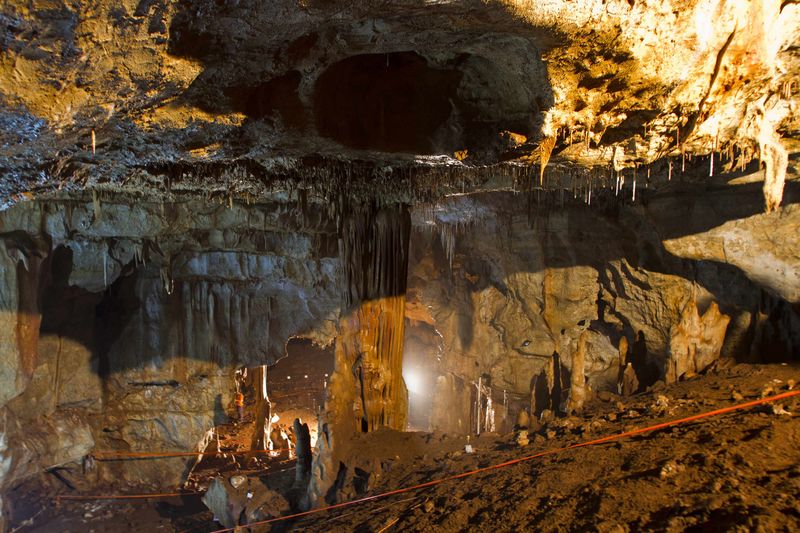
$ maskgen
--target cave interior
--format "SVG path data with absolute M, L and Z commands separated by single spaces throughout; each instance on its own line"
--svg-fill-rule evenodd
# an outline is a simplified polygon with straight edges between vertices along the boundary
M 800 99 L 800 5 L 772 0 L 397 1 L 237 0 L 106 2 L 8 0 L 0 9 L 0 381 L 0 531 L 319 531 L 650 530 L 791 530 L 800 527 L 800 439 Z M 628 438 L 628 432 L 732 406 L 720 416 Z M 617 443 L 583 446 L 610 435 Z

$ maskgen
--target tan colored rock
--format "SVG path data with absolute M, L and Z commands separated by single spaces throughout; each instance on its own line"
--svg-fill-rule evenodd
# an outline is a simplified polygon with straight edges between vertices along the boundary
M 703 371 L 719 358 L 726 331 L 730 318 L 720 312 L 716 303 L 712 303 L 702 317 L 699 314 L 696 302 L 693 297 L 686 305 L 682 313 L 680 322 L 670 330 L 670 348 L 669 357 L 666 364 L 666 374 L 665 379 L 668 384 L 677 382 L 681 377 Z
M 623 335 L 620 338 L 618 346 L 619 354 L 619 365 L 624 368 L 627 364 L 628 348 L 628 342 L 627 337 Z
M 587 341 L 589 334 L 587 329 L 580 334 L 577 349 L 574 354 L 572 360 L 571 374 L 569 394 L 569 400 L 567 410 L 570 413 L 576 413 L 582 410 L 586 395 L 585 366 Z
M 516 425 L 519 428 L 528 428 L 530 423 L 530 419 L 528 414 L 526 410 L 522 409 L 519 413 L 517 418 Z
M 639 382 L 637 378 L 636 373 L 631 363 L 628 362 L 622 374 L 622 378 L 620 384 L 620 393 L 624 396 L 628 396 L 636 392 L 639 387 Z

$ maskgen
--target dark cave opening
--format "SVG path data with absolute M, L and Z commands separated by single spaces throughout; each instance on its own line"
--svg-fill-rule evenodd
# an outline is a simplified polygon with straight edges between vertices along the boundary
M 441 130 L 451 115 L 461 75 L 460 71 L 431 68 L 425 58 L 413 51 L 381 54 L 367 54 L 350 57 L 332 65 L 317 80 L 314 93 L 314 108 L 318 133 L 354 148 L 426 154 L 435 153 L 441 149 L 437 136 L 444 137 L 444 145 L 448 144 L 447 134 Z
M 306 125 L 307 118 L 303 104 L 298 94 L 298 89 L 301 79 L 301 75 L 298 71 L 294 70 L 255 85 L 243 85 L 227 88 L 224 92 L 230 99 L 234 109 L 243 113 L 251 118 L 260 119 L 273 117 L 277 114 L 288 129 L 303 129 Z

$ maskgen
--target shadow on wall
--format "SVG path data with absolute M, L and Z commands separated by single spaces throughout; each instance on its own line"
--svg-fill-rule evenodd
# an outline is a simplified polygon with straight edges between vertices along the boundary
M 425 260 L 421 253 L 431 253 L 442 285 L 440 298 L 459 310 L 447 318 L 462 350 L 473 347 L 477 293 L 523 302 L 526 297 L 514 294 L 514 275 L 589 266 L 599 277 L 590 288 L 592 295 L 572 293 L 574 284 L 565 273 L 565 284 L 552 289 L 555 302 L 593 298 L 584 304 L 595 308 L 598 318 L 589 327 L 607 336 L 615 347 L 622 333 L 633 343 L 642 325 L 612 308 L 616 299 L 633 301 L 637 296 L 624 293 L 628 285 L 637 293 L 663 290 L 637 278 L 636 270 L 680 277 L 703 288 L 733 320 L 729 329 L 737 334 L 726 337 L 723 354 L 736 356 L 738 360 L 772 362 L 794 359 L 800 346 L 800 315 L 796 306 L 749 278 L 742 268 L 724 261 L 683 259 L 669 252 L 664 245 L 665 240 L 700 234 L 729 222 L 764 213 L 760 182 L 701 188 L 694 176 L 707 169 L 707 162 L 697 162 L 684 177 L 676 176 L 671 184 L 658 192 L 640 191 L 635 205 L 614 199 L 588 207 L 571 203 L 559 205 L 559 191 L 552 192 L 549 202 L 543 201 L 539 212 L 528 222 L 523 202 L 513 192 L 476 195 L 475 202 L 483 201 L 494 218 L 480 221 L 473 230 L 466 223 L 463 236 L 455 238 L 456 257 L 452 272 L 443 236 L 429 233 L 430 247 L 410 250 L 415 264 Z M 494 318 L 492 324 L 506 340 L 519 337 L 519 345 L 510 346 L 523 356 L 539 343 L 535 341 L 536 327 L 547 332 L 547 323 L 535 324 L 529 333 L 504 331 L 503 316 Z M 786 188 L 784 206 L 800 202 L 800 184 L 791 181 Z M 657 339 L 648 333 L 646 341 L 657 364 L 665 354 Z M 668 336 L 669 324 L 651 318 L 651 327 L 661 330 L 661 337 Z M 412 267 L 410 286 L 415 292 L 430 279 L 415 280 Z M 718 177 L 721 181 L 742 177 L 742 172 Z M 558 314 L 564 312 L 543 301 L 538 303 Z M 711 302 L 700 301 L 701 312 Z M 574 323 L 559 327 L 575 328 Z M 622 323 L 622 330 L 611 324 Z M 616 267 L 609 264 L 622 260 Z
M 123 264 L 123 273 L 105 291 L 91 292 L 68 284 L 73 266 L 72 250 L 64 247 L 50 252 L 25 251 L 29 227 L 2 234 L 7 250 L 22 250 L 28 269 L 19 258 L 16 270 L 39 281 L 15 286 L 29 316 L 42 315 L 41 332 L 74 340 L 91 350 L 95 371 L 105 378 L 121 370 L 165 367 L 174 358 L 194 358 L 218 367 L 252 366 L 271 362 L 262 358 L 250 358 L 248 345 L 236 340 L 248 338 L 258 344 L 271 338 L 283 343 L 293 332 L 283 332 L 269 317 L 292 312 L 289 307 L 275 308 L 273 303 L 248 296 L 253 281 L 210 282 L 201 292 L 191 292 L 203 283 L 189 279 L 175 280 L 172 294 L 166 294 L 157 265 Z M 506 276 L 519 272 L 535 272 L 542 268 L 567 268 L 584 265 L 594 267 L 605 277 L 605 263 L 625 257 L 630 265 L 656 272 L 673 274 L 698 283 L 712 294 L 725 314 L 736 314 L 741 293 L 750 293 L 757 302 L 749 311 L 761 313 L 770 333 L 762 341 L 777 358 L 784 358 L 793 348 L 776 339 L 793 327 L 789 317 L 798 315 L 796 306 L 763 292 L 735 266 L 711 261 L 692 261 L 674 257 L 663 248 L 662 240 L 693 234 L 762 212 L 760 182 L 709 190 L 704 194 L 689 193 L 689 182 L 683 189 L 677 176 L 670 191 L 642 195 L 635 208 L 621 211 L 619 206 L 602 209 L 579 207 L 563 208 L 585 222 L 569 225 L 564 231 L 568 242 L 558 242 L 555 232 L 549 230 L 545 209 L 532 226 L 523 223 L 509 234 L 510 255 L 515 255 L 514 242 L 536 240 L 543 248 L 557 251 L 542 259 L 522 253 L 504 267 Z M 461 280 L 471 292 L 483 291 L 493 278 L 490 265 L 472 257 L 468 250 L 456 249 L 477 281 Z M 461 313 L 459 330 L 463 346 L 470 346 L 473 334 L 468 313 Z M 200 301 L 212 290 L 220 290 L 231 301 L 206 313 L 219 302 Z M 466 292 L 455 292 L 445 284 L 458 307 L 469 310 L 473 302 Z M 434 263 L 447 272 L 448 257 L 440 244 L 432 248 Z M 800 197 L 797 182 L 787 183 L 784 205 L 796 203 Z M 313 331 L 329 317 L 314 314 L 303 328 Z M 478 196 L 489 205 L 506 194 L 487 194 Z M 501 294 L 509 290 L 498 279 L 490 282 Z M 39 253 L 43 259 L 38 271 L 29 258 Z M 302 308 L 312 302 L 291 300 L 286 306 Z M 610 272 L 604 284 L 621 286 Z M 625 333 L 632 339 L 638 328 L 629 324 Z M 125 356 L 111 356 L 114 347 L 121 349 Z M 582 253 L 569 252 L 575 242 Z M 176 364 L 175 372 L 187 372 L 186 368 Z M 549 212 L 562 212 L 554 203 Z M 604 235 L 613 235 L 612 247 Z M 500 218 L 509 214 L 498 208 Z M 738 294 L 731 293 L 731 287 L 738 287 Z M 160 339 L 142 344 L 142 339 Z M 512 202 L 519 211 L 519 200 Z
M 409 10 L 407 16 L 388 16 L 371 28 L 358 21 L 329 16 L 314 32 L 291 35 L 289 27 L 279 43 L 247 30 L 261 19 L 271 23 L 273 15 L 257 7 L 206 1 L 204 6 L 185 7 L 173 16 L 169 30 L 168 52 L 174 56 L 194 58 L 206 67 L 178 100 L 212 113 L 244 112 L 250 122 L 280 124 L 305 136 L 316 134 L 353 149 L 420 154 L 449 154 L 466 149 L 471 156 L 494 162 L 503 149 L 500 133 L 505 130 L 531 138 L 539 135 L 544 113 L 554 102 L 545 65 L 535 44 L 544 34 L 542 30 L 532 29 L 499 5 L 488 21 L 467 11 L 456 13 L 448 6 L 434 6 L 421 2 L 416 10 L 410 3 L 396 8 Z M 243 25 L 208 25 L 212 18 L 243 19 Z M 260 57 L 266 58 L 260 62 L 230 61 L 231 57 Z M 342 9 L 329 3 L 319 7 L 322 11 Z M 455 29 L 450 21 L 455 16 L 461 26 Z M 309 26 L 297 25 L 304 32 Z

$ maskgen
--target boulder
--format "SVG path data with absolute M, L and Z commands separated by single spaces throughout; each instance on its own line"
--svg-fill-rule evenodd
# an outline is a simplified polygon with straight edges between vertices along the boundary
M 224 526 L 231 528 L 284 515 L 290 510 L 289 504 L 283 496 L 265 486 L 263 482 L 256 478 L 247 477 L 243 480 L 243 476 L 233 476 L 229 481 L 219 476 L 213 480 L 202 499 L 204 503 L 214 514 L 215 519 Z

